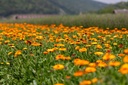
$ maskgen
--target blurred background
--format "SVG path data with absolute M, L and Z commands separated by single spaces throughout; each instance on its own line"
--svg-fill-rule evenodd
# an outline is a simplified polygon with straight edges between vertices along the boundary
M 127 0 L 0 0 L 0 16 L 1 18 L 5 18 L 11 16 L 13 18 L 17 18 L 15 19 L 22 18 L 43 17 L 43 15 L 48 15 L 46 16 L 53 15 L 76 15 L 90 13 L 99 13 L 97 14 L 104 13 L 114 13 L 112 12 L 116 9 L 126 9 L 128 8 L 128 4 Z
M 62 24 L 68 26 L 80 26 L 87 27 L 96 26 L 104 28 L 121 28 L 125 27 L 128 28 L 128 0 L 0 0 L 0 22 L 3 23 L 23 23 L 38 24 L 49 25 L 53 24 L 58 25 Z

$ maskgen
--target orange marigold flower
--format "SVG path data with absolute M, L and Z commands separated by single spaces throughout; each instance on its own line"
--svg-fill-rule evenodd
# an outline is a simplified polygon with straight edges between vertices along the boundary
M 97 61 L 97 66 L 102 67 L 106 67 L 108 65 L 106 63 L 101 60 L 97 60 L 96 63 Z
M 41 44 L 37 42 L 34 42 L 30 45 L 35 46 L 41 46 Z
M 21 51 L 22 50 L 17 50 L 14 55 L 14 57 L 18 57 L 17 56 L 22 54 Z
M 86 67 L 85 69 L 85 73 L 89 73 L 97 71 L 96 70 L 96 68 L 94 67 Z
M 89 63 L 89 66 L 92 67 L 96 67 L 96 63 Z
M 74 61 L 75 66 L 76 65 L 85 65 L 89 64 L 89 61 L 86 60 L 76 59 Z
M 71 60 L 71 57 L 67 56 L 66 58 L 65 56 L 65 60 Z
M 82 76 L 84 74 L 83 71 L 78 71 L 73 74 L 75 76 Z
M 98 63 L 98 66 L 101 67 L 106 67 L 108 65 L 104 62 L 100 62 L 102 63 Z
M 128 74 L 128 64 L 124 64 L 120 67 L 119 72 L 123 74 Z
M 66 76 L 66 79 L 70 79 L 72 77 L 70 76 Z
M 25 43 L 27 44 L 31 44 L 33 42 L 29 40 L 26 40 Z
M 62 47 L 66 46 L 63 44 L 54 44 L 54 46 Z
M 65 56 L 60 54 L 56 56 L 56 60 L 60 60 L 60 59 L 64 60 L 65 58 Z
M 116 61 L 110 61 L 109 64 L 111 66 L 119 66 L 120 64 L 120 62 Z
M 43 54 L 48 54 L 48 52 L 46 51 L 44 51 Z
M 128 48 L 123 51 L 125 52 L 123 53 L 128 54 Z
M 107 53 L 103 56 L 103 60 L 110 60 L 115 58 L 115 56 L 109 53 Z
M 60 64 L 57 64 L 53 66 L 54 71 L 55 70 L 59 70 L 64 69 L 64 65 Z
M 65 85 L 62 83 L 56 83 L 58 84 L 53 84 L 56 85 Z
M 88 50 L 86 48 L 83 48 L 79 49 L 79 52 L 86 52 Z
M 119 54 L 117 55 L 121 57 L 125 56 L 126 55 L 121 53 Z
M 100 45 L 96 45 L 96 48 L 101 49 L 103 47 Z
M 91 83 L 91 81 L 89 80 L 83 80 L 85 81 L 81 81 L 79 85 L 90 85 Z
M 123 58 L 123 62 L 128 63 L 128 56 L 126 56 Z

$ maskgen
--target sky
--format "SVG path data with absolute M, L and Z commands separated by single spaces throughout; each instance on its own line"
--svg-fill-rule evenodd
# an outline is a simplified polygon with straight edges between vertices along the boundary
M 128 0 L 96 0 L 94 1 L 98 1 L 106 3 L 111 4 L 117 3 L 123 1 L 128 1 Z

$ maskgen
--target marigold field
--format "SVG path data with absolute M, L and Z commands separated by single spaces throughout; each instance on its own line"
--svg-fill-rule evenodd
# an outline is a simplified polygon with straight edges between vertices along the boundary
M 0 26 L 0 85 L 128 85 L 128 29 L 124 28 L 120 29 L 116 28 L 112 30 L 108 28 L 105 29 L 97 27 L 93 27 L 85 28 L 81 26 L 78 27 L 74 26 L 70 27 L 61 25 L 57 26 L 53 24 L 51 25 L 37 25 L 22 23 L 24 24 L 18 24 L 14 23 L 12 24 L 2 23 Z

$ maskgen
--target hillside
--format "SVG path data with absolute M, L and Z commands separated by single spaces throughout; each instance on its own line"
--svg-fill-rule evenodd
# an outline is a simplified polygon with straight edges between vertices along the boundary
M 128 9 L 128 2 L 122 2 L 115 4 L 111 4 L 98 11 L 98 13 L 113 13 L 113 10 L 118 9 Z
M 105 4 L 91 0 L 0 0 L 0 16 L 7 16 L 13 14 L 31 14 L 29 13 L 38 14 L 76 14 L 80 12 L 84 12 L 93 11 L 97 10 L 107 5 Z

